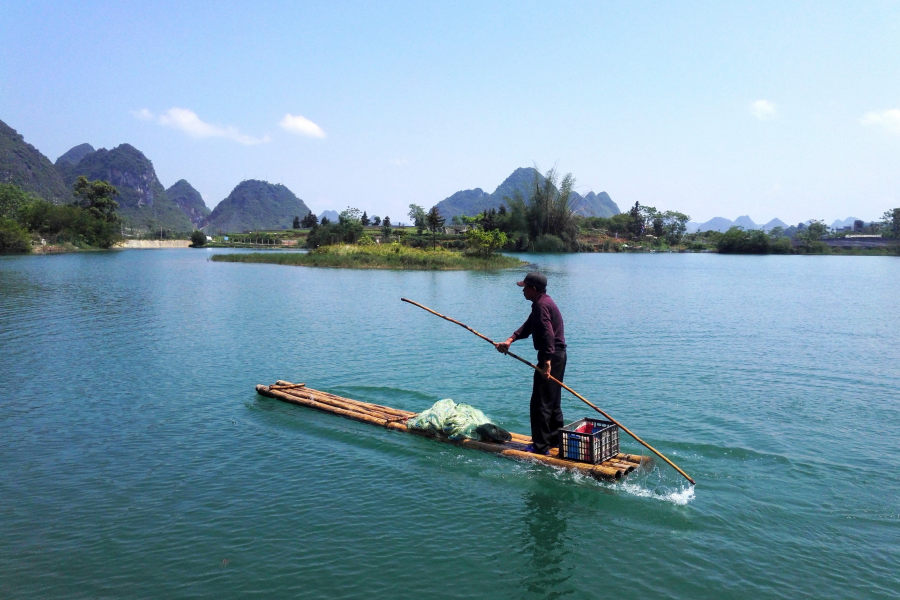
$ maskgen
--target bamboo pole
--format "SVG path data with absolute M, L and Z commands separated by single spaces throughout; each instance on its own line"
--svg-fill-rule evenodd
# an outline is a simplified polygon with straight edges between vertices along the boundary
M 276 385 L 270 386 L 269 385 L 270 389 L 281 390 L 300 388 L 305 387 L 305 383 L 292 384 L 285 382 L 283 383 L 276 383 Z
M 286 390 L 270 387 L 270 391 L 280 391 L 293 397 L 298 398 L 311 400 L 319 403 L 354 412 L 375 418 L 389 421 L 394 420 L 405 419 L 408 417 L 401 417 L 373 409 L 369 409 L 352 402 L 343 401 L 348 399 L 335 400 L 337 399 L 309 393 L 304 394 L 291 390 Z
M 638 442 L 661 458 L 692 484 L 695 485 L 695 481 L 669 459 L 660 452 L 644 441 L 607 413 L 592 403 L 565 384 L 550 375 L 548 378 L 556 383 L 612 422 Z M 472 333 L 495 346 L 499 345 L 489 338 L 463 323 L 439 313 L 414 301 L 405 298 L 401 298 L 402 301 L 409 303 L 450 322 L 454 323 L 466 329 Z M 527 365 L 537 371 L 541 371 L 538 367 L 514 353 L 507 351 L 506 354 Z
M 267 386 L 259 385 L 255 388 L 259 394 L 276 398 L 289 403 L 296 404 L 339 415 L 355 420 L 406 432 L 407 428 L 405 424 L 391 422 L 386 419 L 373 417 L 362 413 L 337 407 L 301 397 L 291 395 L 278 390 L 272 390 Z
M 342 397 L 322 391 L 312 390 L 317 394 L 333 398 L 343 402 L 359 405 L 366 408 L 377 409 L 383 412 L 409 417 L 415 415 L 416 413 L 399 409 Z M 282 386 L 294 385 L 282 380 L 278 380 L 275 386 L 268 386 L 272 389 L 278 389 Z
M 630 454 L 623 454 L 619 453 L 615 458 L 622 461 L 629 462 L 633 463 L 639 466 L 650 463 L 652 460 L 650 457 Z

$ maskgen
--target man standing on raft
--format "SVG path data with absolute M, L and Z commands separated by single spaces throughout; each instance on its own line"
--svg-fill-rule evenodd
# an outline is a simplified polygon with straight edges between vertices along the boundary
M 540 370 L 534 372 L 533 387 L 530 405 L 530 414 L 533 443 L 525 450 L 540 454 L 548 454 L 551 447 L 559 445 L 559 430 L 564 424 L 561 406 L 561 386 L 548 378 L 552 376 L 559 381 L 563 381 L 567 358 L 563 320 L 560 312 L 554 301 L 546 294 L 547 278 L 538 272 L 530 272 L 517 285 L 523 288 L 524 298 L 532 302 L 531 313 L 525 323 L 505 341 L 496 345 L 498 352 L 507 353 L 511 344 L 517 340 L 532 337 L 534 347 L 538 352 L 537 364 Z

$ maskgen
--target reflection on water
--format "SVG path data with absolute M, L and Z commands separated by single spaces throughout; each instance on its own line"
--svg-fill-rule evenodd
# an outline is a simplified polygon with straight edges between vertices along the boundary
M 527 570 L 522 583 L 524 588 L 528 593 L 541 598 L 557 598 L 574 593 L 576 588 L 568 583 L 573 574 L 572 564 L 565 559 L 572 552 L 567 546 L 570 540 L 566 534 L 568 526 L 564 504 L 555 494 L 540 490 L 530 490 L 524 494 L 525 550 Z

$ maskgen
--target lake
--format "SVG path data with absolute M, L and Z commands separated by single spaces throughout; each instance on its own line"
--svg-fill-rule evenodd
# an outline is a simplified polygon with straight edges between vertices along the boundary
M 0 598 L 287 598 L 560 598 L 897 598 L 900 586 L 900 259 L 888 257 L 734 256 L 703 254 L 614 254 L 524 255 L 549 276 L 549 292 L 564 314 L 569 352 L 566 382 L 671 458 L 698 482 L 694 489 L 658 459 L 654 468 L 614 485 L 373 427 L 255 395 L 254 386 L 284 378 L 337 394 L 417 411 L 444 397 L 473 404 L 505 428 L 527 434 L 531 372 L 469 333 L 399 300 L 406 296 L 502 341 L 525 320 L 529 306 L 514 283 L 525 271 L 483 272 L 358 271 L 208 262 L 217 249 L 103 251 L 53 256 L 0 256 Z M 563 395 L 566 422 L 593 414 L 574 397 Z M 515 343 L 513 351 L 533 359 L 530 340 Z M 642 447 L 623 436 L 623 451 L 642 453 Z

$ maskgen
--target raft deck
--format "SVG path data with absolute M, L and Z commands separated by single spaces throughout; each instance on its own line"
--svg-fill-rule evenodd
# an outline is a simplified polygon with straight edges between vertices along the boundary
M 498 454 L 509 458 L 525 460 L 578 472 L 599 480 L 617 480 L 651 461 L 650 457 L 621 453 L 609 460 L 595 465 L 559 458 L 559 448 L 553 448 L 547 456 L 526 452 L 525 448 L 531 441 L 531 437 L 511 432 L 512 440 L 501 444 L 484 442 L 468 439 L 454 441 L 441 434 L 408 428 L 405 422 L 417 413 L 345 398 L 306 387 L 304 383 L 295 384 L 279 379 L 274 385 L 257 385 L 256 390 L 258 394 L 293 404 L 307 407 L 390 429 L 419 435 L 466 448 Z

